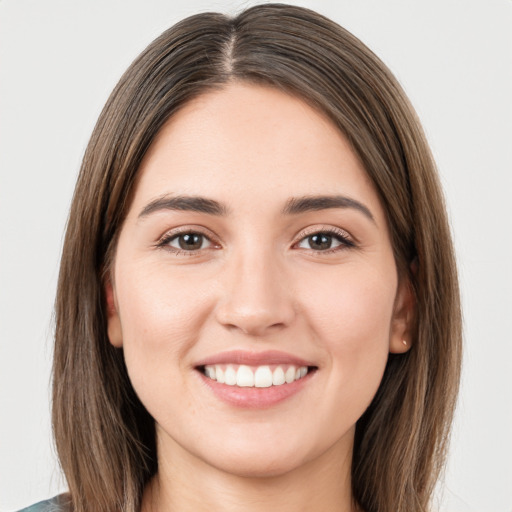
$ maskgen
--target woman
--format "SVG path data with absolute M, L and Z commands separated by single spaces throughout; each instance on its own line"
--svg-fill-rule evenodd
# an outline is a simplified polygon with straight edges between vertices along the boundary
M 71 495 L 56 499 L 62 510 L 263 510 L 417 511 L 427 510 L 442 465 L 458 384 L 460 361 L 460 311 L 455 265 L 443 200 L 431 155 L 411 106 L 391 73 L 361 42 L 332 22 L 309 10 L 283 4 L 252 7 L 234 18 L 205 13 L 182 21 L 154 41 L 128 69 L 104 107 L 85 155 L 70 214 L 59 279 L 53 390 L 53 421 L 57 447 Z

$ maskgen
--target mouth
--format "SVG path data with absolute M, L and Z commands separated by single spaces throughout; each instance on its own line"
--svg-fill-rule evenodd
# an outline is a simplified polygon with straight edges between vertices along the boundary
M 268 351 L 261 353 L 242 351 L 232 351 L 216 355 L 199 362 L 195 367 L 202 380 L 206 385 L 218 398 L 232 406 L 247 408 L 265 408 L 270 407 L 296 394 L 305 387 L 317 371 L 318 367 L 305 360 L 286 353 L 274 351 Z
M 205 377 L 220 384 L 224 384 L 228 386 L 235 386 L 243 388 L 266 388 L 278 386 L 284 386 L 299 380 L 316 371 L 317 367 L 304 365 L 299 366 L 290 364 L 273 364 L 253 366 L 241 364 L 210 364 L 208 365 L 202 365 L 197 368 Z

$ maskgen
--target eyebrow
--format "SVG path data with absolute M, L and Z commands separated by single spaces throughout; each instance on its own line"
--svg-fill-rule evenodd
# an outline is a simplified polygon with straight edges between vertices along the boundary
M 215 200 L 197 196 L 175 196 L 165 195 L 152 201 L 145 206 L 139 215 L 139 219 L 145 217 L 155 212 L 166 210 L 189 211 L 204 213 L 217 216 L 225 216 L 229 214 L 230 210 L 226 205 Z M 345 196 L 337 195 L 324 195 L 320 196 L 307 196 L 292 198 L 288 199 L 281 213 L 284 215 L 295 215 L 307 212 L 339 208 L 349 208 L 354 209 L 362 213 L 369 219 L 375 222 L 374 218 L 371 212 L 365 205 L 354 199 Z
M 327 209 L 342 208 L 349 208 L 354 209 L 362 213 L 369 219 L 374 222 L 376 222 L 370 210 L 362 203 L 354 199 L 344 196 L 338 195 L 330 196 L 305 196 L 297 198 L 292 198 L 288 200 L 282 212 L 284 215 L 293 215 L 311 211 L 315 211 Z
M 139 215 L 139 218 L 145 217 L 155 212 L 165 210 L 191 211 L 209 214 L 219 216 L 224 216 L 229 213 L 228 208 L 224 205 L 214 200 L 202 197 L 192 196 L 173 196 L 165 195 L 154 200 L 145 206 Z

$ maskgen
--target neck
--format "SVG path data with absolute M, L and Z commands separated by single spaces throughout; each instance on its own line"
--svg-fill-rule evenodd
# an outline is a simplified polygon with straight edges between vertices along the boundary
M 355 512 L 357 509 L 352 500 L 351 485 L 351 471 L 352 445 L 346 446 L 342 443 L 340 447 L 334 447 L 315 459 L 285 473 L 271 476 L 243 476 L 231 474 L 214 467 L 186 452 L 179 453 L 180 449 L 175 446 L 171 456 L 166 457 L 159 445 L 159 470 L 147 487 L 143 497 L 142 512 L 181 512 L 193 510 L 199 512 L 214 510 L 225 512 L 243 511 L 248 512 L 260 512 L 277 509 L 281 512 L 304 512 L 313 510 L 317 512 Z

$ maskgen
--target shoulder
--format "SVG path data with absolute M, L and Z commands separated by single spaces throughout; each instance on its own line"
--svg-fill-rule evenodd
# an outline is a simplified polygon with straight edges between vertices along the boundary
M 25 508 L 17 512 L 71 512 L 72 508 L 70 502 L 69 495 L 65 494 L 61 494 L 53 498 L 46 500 L 40 502 Z

